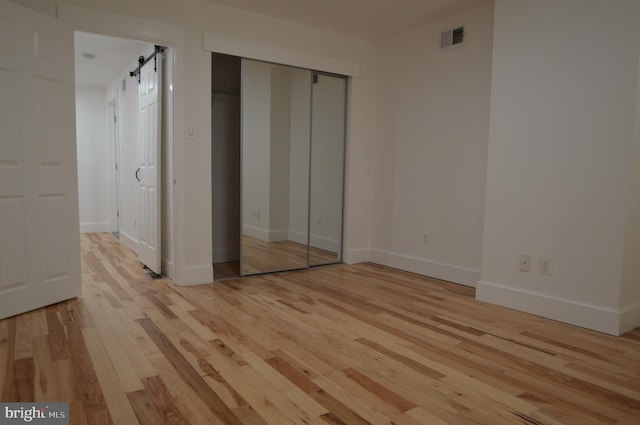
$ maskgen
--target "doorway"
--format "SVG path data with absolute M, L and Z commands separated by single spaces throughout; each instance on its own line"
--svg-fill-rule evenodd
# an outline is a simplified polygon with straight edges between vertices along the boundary
M 139 254 L 141 242 L 145 238 L 140 213 L 142 203 L 138 169 L 141 165 L 138 100 L 139 86 L 137 76 L 131 76 L 130 72 L 137 69 L 139 56 L 148 57 L 149 52 L 156 52 L 155 46 L 147 42 L 75 31 L 76 101 L 79 198 L 81 232 L 112 232 L 128 247 Z M 158 72 L 164 71 L 166 78 L 158 86 L 165 89 L 158 116 L 160 139 L 156 150 L 161 153 L 160 167 L 162 183 L 158 191 L 160 204 L 156 209 L 159 240 L 163 241 L 161 252 L 154 269 L 171 277 L 173 273 L 172 226 L 173 214 L 172 135 L 172 100 L 171 89 L 173 74 L 170 61 L 157 60 Z M 169 57 L 173 54 L 169 48 L 164 54 Z M 149 66 L 154 67 L 153 60 Z
M 241 178 L 240 174 L 241 110 L 240 98 L 241 72 L 241 59 L 235 56 L 213 53 L 212 58 L 212 90 L 211 94 L 212 118 L 212 228 L 213 236 L 212 240 L 214 276 L 217 280 L 240 277 L 240 196 Z

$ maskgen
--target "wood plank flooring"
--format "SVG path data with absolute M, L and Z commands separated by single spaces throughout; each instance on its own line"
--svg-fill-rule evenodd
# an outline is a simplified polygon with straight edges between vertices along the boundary
M 314 247 L 301 244 L 287 240 L 273 242 L 269 242 L 245 235 L 242 235 L 242 242 L 243 252 L 242 271 L 243 275 L 248 275 L 276 271 L 299 269 L 307 267 L 308 263 L 312 265 L 330 264 L 338 262 L 338 254 L 333 252 Z
M 302 244 L 287 240 L 274 242 L 267 242 L 243 234 L 242 238 L 243 256 L 242 260 L 242 274 L 246 275 L 306 268 L 308 264 L 312 266 L 338 263 L 339 259 L 338 253 Z M 240 260 L 221 263 L 214 263 L 214 280 L 222 280 L 240 277 Z
M 2 401 L 70 401 L 71 424 L 190 424 L 264 424 L 403 425 L 428 424 L 640 424 L 640 328 L 617 338 L 474 301 L 472 289 L 374 265 L 336 266 L 180 288 L 163 279 L 154 280 L 146 275 L 134 255 L 109 234 L 82 235 L 83 297 L 0 321 L 0 395 Z

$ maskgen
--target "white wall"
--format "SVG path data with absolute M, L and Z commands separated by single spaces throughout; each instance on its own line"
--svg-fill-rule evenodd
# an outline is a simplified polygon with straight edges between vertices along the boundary
M 613 334 L 621 333 L 621 282 L 629 209 L 637 86 L 640 3 L 633 1 L 606 2 L 574 0 L 523 1 L 497 0 L 495 6 L 494 46 L 489 152 L 481 281 L 476 295 L 480 299 Z M 533 254 L 532 273 L 518 271 L 518 254 L 524 252 Z M 552 257 L 554 264 L 553 276 L 539 274 L 540 256 Z M 637 275 L 637 266 L 630 266 L 629 277 Z M 627 246 L 637 253 L 636 239 Z
M 110 232 L 110 205 L 109 164 L 109 144 L 106 125 L 107 111 L 103 87 L 76 85 L 76 122 L 78 169 L 79 203 L 80 232 Z
M 468 285 L 475 285 L 480 275 L 489 115 L 493 13 L 492 4 L 486 4 L 407 32 L 380 43 L 379 62 L 381 85 L 380 100 L 382 145 L 376 149 L 376 167 L 374 175 L 375 204 L 372 259 L 380 263 Z M 447 51 L 439 51 L 440 31 L 464 24 L 467 41 L 465 46 Z M 429 233 L 429 246 L 423 244 L 423 233 Z
M 622 283 L 619 301 L 619 308 L 622 315 L 620 326 L 621 330 L 631 329 L 640 324 L 640 287 L 640 157 L 640 55 L 639 53 L 638 75 L 636 90 L 635 124 L 634 139 L 631 156 L 631 180 L 629 186 L 629 203 L 625 238 L 623 268 Z
M 112 81 L 107 85 L 105 99 L 112 99 L 115 95 L 118 119 L 119 179 L 120 213 L 120 240 L 137 253 L 138 235 L 137 221 L 139 210 L 139 187 L 135 177 L 135 172 L 139 166 L 138 159 L 138 146 L 137 107 L 138 103 L 137 86 L 137 80 L 129 76 L 128 72 L 137 66 L 137 58 L 132 58 L 130 64 L 115 76 Z M 125 91 L 121 90 L 121 81 L 125 79 Z

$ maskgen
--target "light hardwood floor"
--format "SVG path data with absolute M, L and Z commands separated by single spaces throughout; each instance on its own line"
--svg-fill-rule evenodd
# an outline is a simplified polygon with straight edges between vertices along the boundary
M 288 240 L 273 242 L 268 242 L 255 238 L 243 235 L 242 239 L 243 249 L 243 274 L 247 275 L 274 271 L 300 269 L 307 267 L 308 261 L 311 265 L 326 264 L 330 264 L 338 261 L 338 256 L 336 253 L 318 248 L 311 247 Z
M 164 279 L 153 280 L 144 273 L 134 256 L 110 234 L 82 235 L 83 297 L 0 321 L 0 395 L 2 401 L 70 401 L 72 424 L 272 424 L 277 425 L 296 424 L 640 424 L 640 329 L 617 338 L 477 302 L 471 289 L 369 264 L 350 266 L 340 265 L 191 287 L 176 287 Z
M 244 276 L 255 274 L 300 269 L 306 268 L 308 264 L 312 266 L 338 263 L 338 253 L 286 240 L 273 242 L 269 242 L 245 235 L 242 235 L 242 272 Z M 233 262 L 214 263 L 214 280 L 222 280 L 240 277 L 240 261 Z

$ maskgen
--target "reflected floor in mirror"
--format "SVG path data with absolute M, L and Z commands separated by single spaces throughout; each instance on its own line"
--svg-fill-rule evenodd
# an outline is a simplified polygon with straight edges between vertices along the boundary
M 242 243 L 243 249 L 242 274 L 247 275 L 275 271 L 289 270 L 303 268 L 307 268 L 307 246 L 289 240 L 273 242 L 269 242 L 245 235 L 243 235 Z M 334 252 L 312 247 L 310 247 L 310 254 L 311 264 L 328 264 L 338 262 L 338 255 Z

